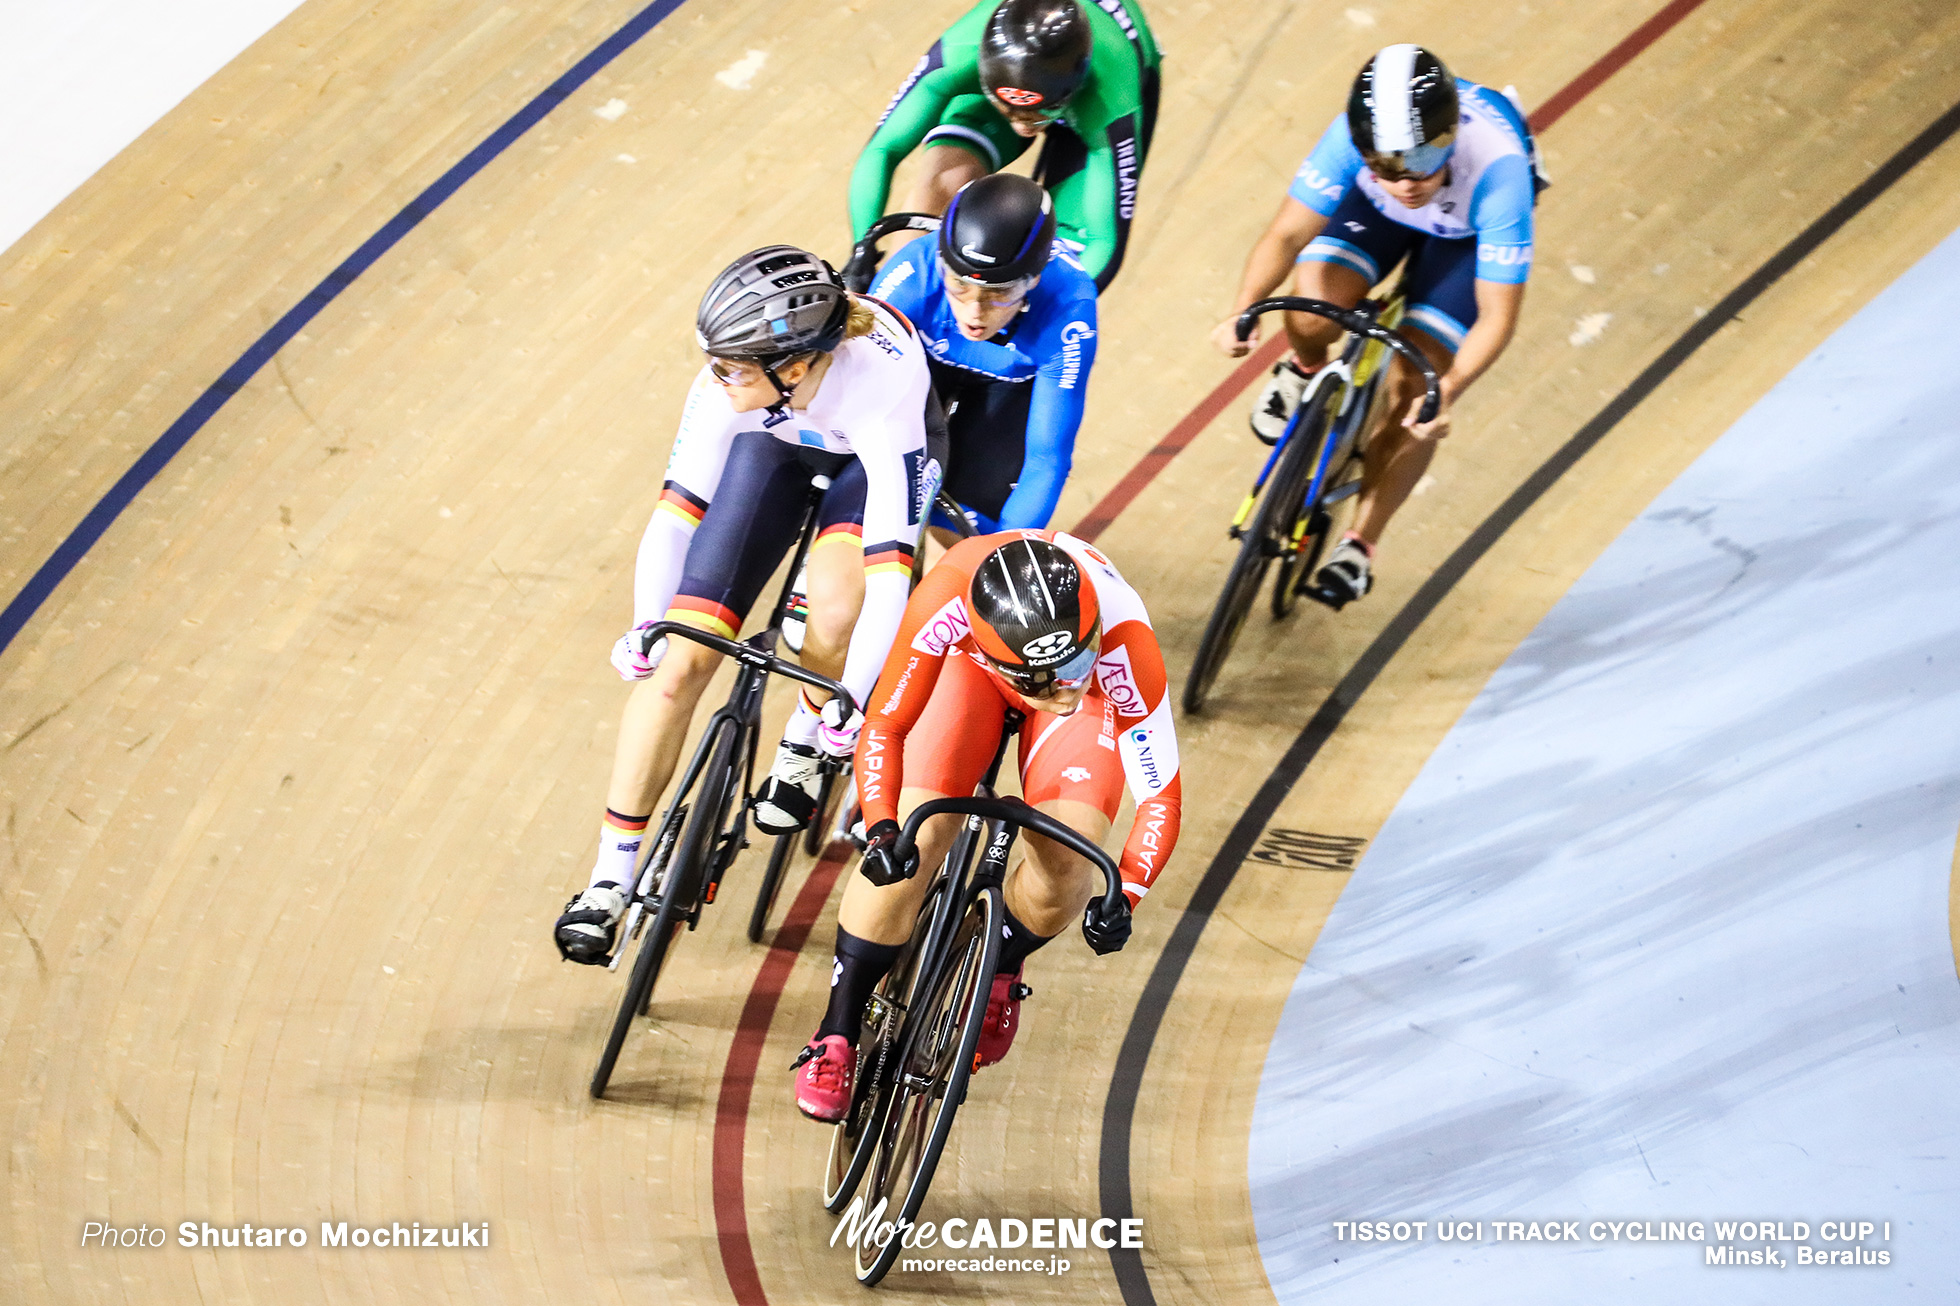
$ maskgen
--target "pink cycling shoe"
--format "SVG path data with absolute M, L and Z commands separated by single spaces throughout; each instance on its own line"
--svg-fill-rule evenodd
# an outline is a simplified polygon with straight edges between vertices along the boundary
M 856 1052 L 842 1035 L 834 1034 L 813 1040 L 801 1053 L 795 1064 L 799 1069 L 796 1080 L 795 1098 L 798 1109 L 808 1117 L 822 1123 L 835 1124 L 843 1120 L 850 1107 L 856 1068 Z
M 987 1008 L 976 1050 L 976 1068 L 995 1064 L 1004 1058 L 1011 1046 L 1018 1028 L 1021 1000 L 1032 994 L 1032 989 L 1021 982 L 1019 970 L 1012 974 L 997 974 L 993 979 Z

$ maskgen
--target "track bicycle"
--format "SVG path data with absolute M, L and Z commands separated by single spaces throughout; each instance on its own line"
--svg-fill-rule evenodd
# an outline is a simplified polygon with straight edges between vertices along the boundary
M 1351 311 L 1324 301 L 1292 296 L 1265 299 L 1249 306 L 1237 319 L 1237 338 L 1247 340 L 1259 315 L 1277 311 L 1308 312 L 1331 320 L 1349 331 L 1340 356 L 1315 372 L 1294 413 L 1232 521 L 1228 534 L 1241 544 L 1202 637 L 1184 686 L 1183 705 L 1187 715 L 1202 712 L 1217 676 L 1244 625 L 1268 571 L 1278 566 L 1269 604 L 1275 620 L 1291 615 L 1301 594 L 1338 610 L 1346 599 L 1315 584 L 1313 578 L 1328 543 L 1362 489 L 1363 442 L 1385 401 L 1388 351 L 1402 355 L 1423 377 L 1426 393 L 1419 421 L 1432 420 L 1440 403 L 1438 379 L 1429 358 L 1396 331 L 1403 318 L 1404 297 L 1399 286 L 1383 300 L 1368 299 Z
M 725 654 L 737 662 L 735 682 L 725 704 L 713 714 L 661 820 L 627 902 L 607 969 L 616 970 L 637 945 L 615 1018 L 589 1087 L 593 1098 L 602 1098 L 635 1017 L 647 1014 L 655 982 L 678 933 L 696 927 L 705 906 L 715 901 L 722 876 L 748 845 L 748 809 L 753 794 L 763 695 L 770 674 L 781 675 L 839 698 L 849 716 L 856 706 L 844 686 L 774 655 L 793 580 L 785 580 L 768 627 L 745 640 L 730 640 L 682 623 L 661 621 L 640 632 L 643 654 L 662 638 L 684 638 Z M 801 833 L 778 835 L 751 916 L 750 939 L 756 939 Z M 796 577 L 814 537 L 818 508 L 831 478 L 812 476 L 803 524 L 787 576 Z M 825 759 L 823 799 L 828 800 L 836 777 L 849 759 Z
M 973 797 L 934 799 L 916 809 L 905 824 L 897 849 L 910 849 L 924 820 L 946 812 L 967 817 L 927 890 L 911 938 L 868 1002 L 857 1054 L 857 1077 L 848 1114 L 833 1130 L 824 1183 L 824 1208 L 833 1214 L 843 1213 L 861 1184 L 868 1185 L 861 1210 L 875 1226 L 888 1221 L 902 1231 L 915 1222 L 969 1085 L 999 954 L 1005 910 L 1002 889 L 1012 846 L 1020 830 L 1034 831 L 1088 858 L 1105 876 L 1104 911 L 1113 915 L 1122 896 L 1115 860 L 1088 838 L 1016 798 L 995 797 L 994 786 L 1006 752 L 1024 718 L 1009 709 L 992 763 Z M 856 1275 L 866 1287 L 879 1283 L 904 1248 L 896 1234 L 880 1245 L 866 1238 L 853 1239 Z
M 854 293 L 865 294 L 875 279 L 878 263 L 878 244 L 887 237 L 902 231 L 932 233 L 938 230 L 941 220 L 938 215 L 916 212 L 897 212 L 884 216 L 873 223 L 862 238 L 854 244 L 852 252 L 840 274 L 847 288 Z

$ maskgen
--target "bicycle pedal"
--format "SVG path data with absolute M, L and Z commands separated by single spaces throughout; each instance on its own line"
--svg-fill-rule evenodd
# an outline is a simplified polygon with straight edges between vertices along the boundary
M 1340 611 L 1350 600 L 1343 596 L 1318 586 L 1311 586 L 1303 589 L 1302 593 L 1307 597 L 1335 611 Z

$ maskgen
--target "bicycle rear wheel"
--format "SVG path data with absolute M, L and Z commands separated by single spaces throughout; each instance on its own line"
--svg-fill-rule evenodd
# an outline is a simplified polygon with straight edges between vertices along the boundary
M 733 784 L 732 760 L 740 731 L 732 722 L 722 722 L 702 776 L 701 789 L 672 858 L 662 872 L 653 920 L 643 931 L 635 961 L 589 1089 L 594 1099 L 603 1097 L 635 1016 L 646 1015 L 656 981 L 675 936 L 684 928 L 701 889 L 726 803 L 726 788 Z
M 869 1169 L 868 1210 L 885 1203 L 888 1219 L 901 1231 L 917 1218 L 971 1076 L 999 951 L 1004 910 L 999 888 L 988 886 L 973 896 L 948 949 L 907 1021 L 891 1093 Z M 857 1278 L 867 1287 L 880 1282 L 903 1250 L 902 1239 L 894 1234 L 882 1247 L 861 1238 L 854 1244 Z

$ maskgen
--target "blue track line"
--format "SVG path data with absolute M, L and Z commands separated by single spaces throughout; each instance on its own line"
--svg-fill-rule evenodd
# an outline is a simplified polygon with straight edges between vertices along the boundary
M 119 516 L 220 409 L 337 296 L 451 196 L 546 115 L 674 11 L 684 0 L 654 0 L 498 127 L 464 157 L 406 205 L 292 307 L 209 386 L 109 489 L 0 613 L 0 652 L 4 650 Z

